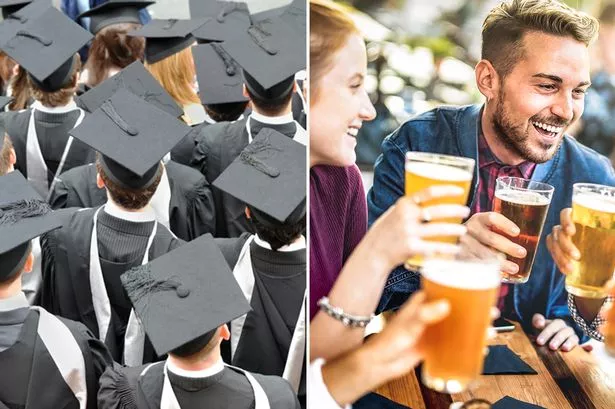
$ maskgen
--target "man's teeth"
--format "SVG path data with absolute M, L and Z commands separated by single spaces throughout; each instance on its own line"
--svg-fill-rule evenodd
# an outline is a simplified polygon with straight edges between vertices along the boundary
M 563 131 L 563 127 L 559 127 L 553 126 L 543 123 L 537 122 L 533 122 L 533 125 L 547 131 L 548 132 L 555 133 L 559 133 Z
M 354 137 L 356 137 L 358 133 L 359 129 L 357 128 L 348 128 L 347 131 L 348 134 Z

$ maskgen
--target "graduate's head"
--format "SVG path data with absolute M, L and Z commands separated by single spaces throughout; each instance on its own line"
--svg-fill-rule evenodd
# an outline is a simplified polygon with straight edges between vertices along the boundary
M 296 89 L 296 84 L 293 75 L 285 79 L 269 88 L 265 89 L 257 80 L 244 70 L 243 72 L 244 80 L 244 95 L 249 98 L 255 111 L 266 116 L 279 116 L 290 112 L 292 96 Z
M 144 265 L 133 268 L 121 276 L 122 285 L 131 301 L 135 312 L 151 342 L 158 357 L 167 354 L 186 361 L 197 362 L 214 355 L 219 359 L 219 346 L 222 339 L 229 339 L 229 330 L 225 324 L 249 312 L 250 306 L 213 237 L 209 235 L 204 235 L 169 252 Z
M 234 102 L 214 104 L 207 104 L 203 105 L 205 110 L 210 117 L 217 122 L 231 122 L 237 120 L 245 111 L 248 105 L 249 101 L 242 101 L 240 102 Z
M 14 165 L 16 162 L 16 154 L 12 143 L 9 136 L 5 132 L 4 136 L 0 136 L 0 177 L 14 170 Z
M 75 95 L 81 66 L 81 58 L 77 52 L 73 57 L 68 60 L 58 69 L 51 75 L 43 81 L 39 81 L 31 75 L 28 75 L 28 81 L 33 98 L 48 107 L 53 107 L 64 106 L 71 102 Z
M 263 212 L 254 209 L 247 206 L 245 212 L 246 216 L 250 222 L 259 238 L 270 244 L 271 248 L 275 251 L 282 247 L 290 244 L 294 242 L 304 233 L 306 226 L 306 222 L 305 201 L 287 218 L 286 222 L 281 222 Z
M 137 23 L 117 23 L 105 27 L 98 31 L 89 50 L 88 58 L 84 68 L 88 71 L 88 85 L 93 88 L 109 77 L 112 70 L 121 70 L 137 60 L 143 61 L 145 41 L 142 37 L 135 37 L 127 36 L 128 32 L 138 29 L 141 25 Z
M 562 142 L 565 133 L 580 117 L 583 111 L 585 93 L 590 84 L 590 60 L 588 47 L 598 32 L 598 23 L 596 19 L 555 0 L 513 0 L 500 4 L 491 11 L 483 23 L 482 36 L 482 59 L 474 69 L 478 88 L 486 98 L 484 128 L 485 135 L 497 139 L 497 144 L 505 148 L 508 158 L 501 158 L 510 164 L 525 161 L 542 163 L 551 159 Z
M 98 174 L 97 183 L 99 188 L 106 188 L 110 199 L 122 208 L 129 210 L 138 210 L 147 206 L 155 193 L 161 180 L 163 167 L 161 163 L 147 172 L 147 176 L 143 179 L 149 179 L 142 186 L 138 186 L 143 183 L 139 181 L 131 187 L 121 180 L 127 181 L 127 176 L 122 177 L 122 174 L 129 175 L 130 172 L 109 158 L 104 158 L 98 153 L 96 164 Z
M 194 83 L 196 74 L 190 46 L 182 50 L 163 59 L 152 63 L 146 62 L 145 66 L 164 88 L 174 99 L 180 105 L 186 105 L 194 103 L 199 103 L 199 98 L 195 91 Z
M 50 207 L 34 190 L 20 172 L 15 171 L 0 177 L 0 226 L 0 289 L 4 290 L 10 288 L 20 291 L 20 282 L 16 282 L 22 273 L 31 271 L 33 263 L 31 240 L 49 231 L 59 227 L 61 223 Z
M 310 0 L 310 7 L 310 128 L 310 166 L 316 165 L 349 166 L 356 162 L 355 148 L 357 143 L 356 137 L 363 122 L 372 120 L 376 113 L 364 86 L 367 73 L 367 55 L 364 40 L 349 15 L 339 6 L 329 1 L 321 0 Z

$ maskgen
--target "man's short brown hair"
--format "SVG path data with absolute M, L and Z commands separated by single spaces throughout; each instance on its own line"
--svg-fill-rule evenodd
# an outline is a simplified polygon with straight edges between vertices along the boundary
M 13 152 L 13 146 L 11 141 L 7 134 L 4 134 L 3 139 L 4 139 L 2 147 L 0 151 L 0 176 L 7 174 L 10 166 L 11 166 L 11 156 Z
M 42 90 L 28 77 L 28 84 L 34 99 L 41 102 L 44 106 L 51 107 L 55 107 L 67 105 L 73 98 L 77 89 L 77 84 L 81 68 L 81 59 L 78 53 L 74 55 L 76 60 L 73 65 L 73 69 L 70 82 L 60 89 L 52 92 L 47 92 Z
M 597 34 L 599 25 L 596 19 L 585 13 L 574 9 L 556 0 L 514 0 L 501 3 L 491 11 L 483 23 L 482 34 L 482 58 L 491 62 L 498 74 L 504 77 L 511 72 L 515 65 L 523 56 L 523 38 L 526 33 L 536 32 L 565 37 L 571 37 L 587 46 L 594 40 Z
M 161 165 L 154 181 L 150 186 L 140 189 L 133 189 L 121 187 L 110 179 L 106 174 L 101 164 L 101 159 L 98 154 L 96 164 L 98 173 L 99 173 L 113 201 L 124 209 L 133 210 L 138 210 L 143 208 L 149 204 L 161 180 L 162 174 L 162 165 Z

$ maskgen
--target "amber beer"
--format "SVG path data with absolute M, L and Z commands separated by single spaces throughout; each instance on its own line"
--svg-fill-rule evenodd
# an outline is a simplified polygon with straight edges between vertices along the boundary
M 425 359 L 422 370 L 422 380 L 425 385 L 437 391 L 447 393 L 458 393 L 466 389 L 471 382 L 479 377 L 482 371 L 485 348 L 487 344 L 487 331 L 491 321 L 490 310 L 495 305 L 500 284 L 500 264 L 492 261 L 484 262 L 465 262 L 450 260 L 426 260 L 421 271 L 423 288 L 428 301 L 447 299 L 451 305 L 450 314 L 442 321 L 426 328 L 421 345 L 424 345 Z
M 582 256 L 579 261 L 573 261 L 573 272 L 566 277 L 566 288 L 568 292 L 580 297 L 593 298 L 602 298 L 606 296 L 604 286 L 613 275 L 615 268 L 615 188 L 606 186 L 591 184 L 575 184 L 573 188 L 572 217 L 576 230 L 572 240 Z
M 408 152 L 406 156 L 405 171 L 405 196 L 413 196 L 418 192 L 434 185 L 453 185 L 463 188 L 465 193 L 461 196 L 443 198 L 421 203 L 420 207 L 425 207 L 440 204 L 453 204 L 466 205 L 474 170 L 474 159 L 420 152 Z M 422 257 L 413 257 L 407 261 L 406 267 L 410 269 L 419 269 L 423 262 Z M 456 244 L 457 237 L 453 236 L 432 237 L 429 240 Z M 461 224 L 463 220 L 454 218 L 452 219 L 441 219 L 440 222 Z
M 493 211 L 503 215 L 517 225 L 521 233 L 515 237 L 508 236 L 503 232 L 497 231 L 506 236 L 513 242 L 525 248 L 527 252 L 526 258 L 518 258 L 507 256 L 508 260 L 513 262 L 519 266 L 517 274 L 502 273 L 502 281 L 508 283 L 524 283 L 528 281 L 541 235 L 548 211 L 554 189 L 550 185 L 521 178 L 511 177 L 501 177 L 496 180 L 496 188 L 493 206 Z

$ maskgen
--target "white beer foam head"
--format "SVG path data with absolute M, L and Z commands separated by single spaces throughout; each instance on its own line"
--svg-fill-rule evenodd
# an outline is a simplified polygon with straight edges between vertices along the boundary
M 476 262 L 445 260 L 440 260 L 435 259 L 425 261 L 421 270 L 421 273 L 426 279 L 444 286 L 469 290 L 484 290 L 498 287 L 501 281 L 500 268 L 500 263 L 494 261 L 486 262 Z
M 506 189 L 495 191 L 495 196 L 500 199 L 517 204 L 522 205 L 547 205 L 550 203 L 550 199 L 536 192 L 526 190 Z
M 615 197 L 603 195 L 593 192 L 583 192 L 581 193 L 575 193 L 573 198 L 573 202 L 579 205 L 596 211 L 608 213 L 615 213 Z
M 422 177 L 432 179 L 453 182 L 462 182 L 471 180 L 473 176 L 472 173 L 460 168 L 443 164 L 419 162 L 408 162 L 405 167 L 406 171 Z

